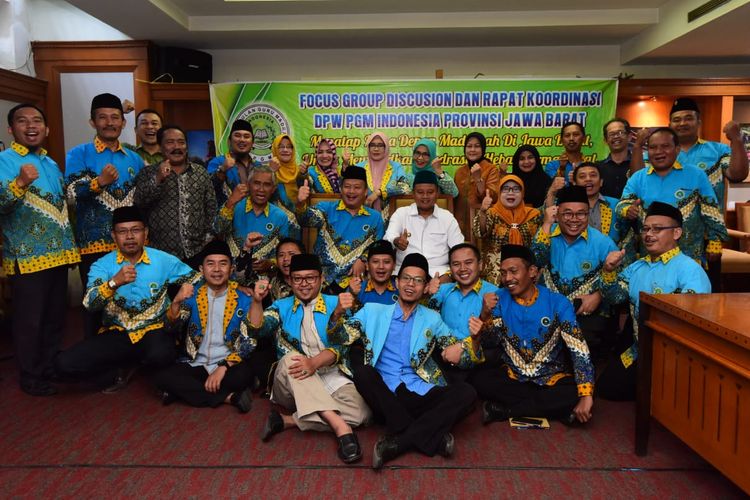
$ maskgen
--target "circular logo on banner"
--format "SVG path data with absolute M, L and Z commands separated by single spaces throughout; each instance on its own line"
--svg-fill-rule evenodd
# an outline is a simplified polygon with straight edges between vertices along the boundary
M 251 125 L 253 129 L 254 144 L 251 153 L 254 159 L 263 163 L 267 163 L 271 160 L 272 156 L 271 148 L 273 140 L 276 136 L 283 134 L 290 134 L 290 128 L 289 123 L 285 115 L 275 107 L 267 104 L 257 103 L 253 103 L 241 110 L 234 118 L 248 121 Z

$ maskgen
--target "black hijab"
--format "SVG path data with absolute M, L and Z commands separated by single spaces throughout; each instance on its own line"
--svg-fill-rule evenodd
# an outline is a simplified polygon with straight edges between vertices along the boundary
M 486 139 L 484 135 L 478 132 L 472 132 L 466 135 L 464 146 L 464 155 L 466 150 L 466 146 L 471 138 L 475 138 L 479 141 L 482 153 L 482 155 L 479 159 L 475 161 L 471 161 L 466 157 L 469 168 L 476 164 L 486 160 L 489 161 L 485 156 L 486 152 L 486 147 L 487 143 Z
M 515 152 L 512 159 L 512 173 L 522 179 L 524 183 L 524 203 L 535 208 L 541 207 L 544 203 L 546 195 L 552 180 L 543 170 L 539 153 L 536 147 L 529 145 L 522 145 Z M 533 170 L 529 172 L 525 172 L 520 169 L 519 164 L 520 155 L 526 151 L 531 152 L 537 162 Z

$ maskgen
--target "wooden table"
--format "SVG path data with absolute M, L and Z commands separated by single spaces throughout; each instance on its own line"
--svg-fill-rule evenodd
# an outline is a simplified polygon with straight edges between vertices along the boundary
M 750 494 L 750 294 L 685 294 L 651 295 L 640 293 L 638 388 L 636 410 L 636 454 L 644 456 L 647 452 L 651 416 L 667 428 L 746 492 Z

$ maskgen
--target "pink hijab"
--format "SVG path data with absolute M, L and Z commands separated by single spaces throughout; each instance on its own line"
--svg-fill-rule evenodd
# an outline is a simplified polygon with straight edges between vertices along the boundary
M 374 132 L 367 138 L 366 143 L 368 158 L 368 163 L 371 173 L 374 189 L 378 189 L 380 187 L 384 173 L 388 164 L 390 151 L 388 139 L 384 133 L 378 131 Z M 369 145 L 376 137 L 381 139 L 385 145 L 384 159 L 375 161 L 370 157 Z

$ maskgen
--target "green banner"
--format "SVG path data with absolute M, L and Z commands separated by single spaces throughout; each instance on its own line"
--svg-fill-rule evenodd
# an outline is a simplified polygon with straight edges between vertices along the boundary
M 210 89 L 215 140 L 218 154 L 226 153 L 229 127 L 235 119 L 247 119 L 255 131 L 253 156 L 264 163 L 271 159 L 271 142 L 276 135 L 284 133 L 293 137 L 299 161 L 314 164 L 314 149 L 320 139 L 326 137 L 335 140 L 340 155 L 344 148 L 351 148 L 355 163 L 366 158 L 365 139 L 374 130 L 382 131 L 389 137 L 391 158 L 410 169 L 413 144 L 422 137 L 435 139 L 445 169 L 451 174 L 464 163 L 463 146 L 466 133 L 479 130 L 487 139 L 487 157 L 495 164 L 510 164 L 513 153 L 519 145 L 530 144 L 539 148 L 543 164 L 564 152 L 560 139 L 560 126 L 568 120 L 583 123 L 587 133 L 583 151 L 586 160 L 597 161 L 607 156 L 607 148 L 601 137 L 601 127 L 616 114 L 617 80 L 534 80 L 436 80 L 389 82 L 280 82 L 211 84 Z

